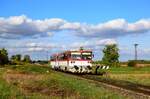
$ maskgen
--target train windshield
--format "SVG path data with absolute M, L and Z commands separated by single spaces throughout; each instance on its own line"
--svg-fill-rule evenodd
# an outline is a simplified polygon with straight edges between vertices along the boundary
M 82 59 L 85 60 L 91 60 L 92 58 L 92 53 L 88 52 L 90 53 L 82 53 Z
M 77 52 L 73 52 L 75 53 L 71 53 L 71 59 L 79 59 L 77 60 L 81 59 L 81 53 Z
M 91 60 L 92 58 L 92 53 L 90 52 L 85 52 L 87 53 L 83 52 L 85 53 L 80 54 L 82 53 L 72 53 L 71 55 L 71 59 L 75 59 L 80 60 L 80 59 L 85 60 Z

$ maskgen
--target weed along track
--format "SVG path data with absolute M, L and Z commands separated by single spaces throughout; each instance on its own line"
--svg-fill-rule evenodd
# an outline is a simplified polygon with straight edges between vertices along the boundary
M 118 92 L 124 95 L 125 96 L 130 96 L 135 99 L 150 99 L 150 86 L 146 86 L 132 83 L 127 81 L 117 80 L 106 78 L 101 77 L 97 75 L 78 75 L 78 76 L 83 78 L 89 80 L 94 83 L 103 85 L 105 88 L 109 88 L 110 89 Z

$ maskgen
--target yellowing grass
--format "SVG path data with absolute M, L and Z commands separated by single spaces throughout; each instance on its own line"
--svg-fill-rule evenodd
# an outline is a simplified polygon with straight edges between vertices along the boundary
M 103 86 L 88 82 L 87 80 L 79 78 L 79 77 L 69 75 L 64 73 L 58 72 L 53 71 L 48 68 L 44 67 L 34 66 L 16 66 L 18 67 L 8 68 L 3 72 L 1 72 L 0 79 L 3 79 L 4 82 L 0 81 L 0 85 L 4 85 L 2 86 L 0 86 L 0 92 L 4 94 L 1 95 L 4 96 L 8 89 L 8 95 L 9 96 L 14 95 L 14 98 L 24 98 L 43 99 L 49 99 L 47 98 L 54 99 L 63 99 L 61 98 L 68 99 L 126 99 L 122 95 L 116 92 L 114 92 L 104 88 Z M 6 86 L 9 85 L 9 87 L 5 87 L 5 91 L 1 91 L 4 89 L 3 86 Z M 15 96 L 19 93 L 19 97 Z M 9 92 L 11 90 L 12 93 Z M 12 98 L 11 97 L 7 97 L 10 98 Z M 49 72 L 46 71 L 48 70 Z

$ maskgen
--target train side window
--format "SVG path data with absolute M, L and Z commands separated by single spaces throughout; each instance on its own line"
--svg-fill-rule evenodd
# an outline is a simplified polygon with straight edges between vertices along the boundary
M 68 55 L 66 54 L 65 53 L 63 58 L 64 60 L 68 59 Z

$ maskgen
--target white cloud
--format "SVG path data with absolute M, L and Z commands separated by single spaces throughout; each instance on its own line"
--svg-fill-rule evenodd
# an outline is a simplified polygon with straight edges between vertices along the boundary
M 50 51 L 54 50 L 52 49 L 61 51 L 68 50 L 75 50 L 81 48 L 79 47 L 83 47 L 87 49 L 97 49 L 95 50 L 99 49 L 105 45 L 111 44 L 115 44 L 117 43 L 116 40 L 112 39 L 108 39 L 98 40 L 96 39 L 92 41 L 88 40 L 90 41 L 80 42 L 73 42 L 70 44 L 69 45 L 64 43 L 65 44 L 55 43 L 51 42 L 50 44 L 50 42 L 45 44 L 44 42 L 29 42 L 23 46 L 22 45 L 18 45 L 19 48 L 26 48 L 23 50 L 32 51 L 45 51 L 52 50 Z M 15 46 L 16 48 L 18 47 L 16 46 Z
M 53 33 L 51 32 L 47 32 L 48 37 L 49 36 L 53 36 Z
M 107 22 L 101 23 L 95 25 L 93 24 L 89 24 L 77 22 L 70 22 L 59 18 L 55 18 L 40 20 L 34 20 L 25 16 L 26 15 L 23 15 L 19 16 L 14 16 L 7 18 L 1 17 L 0 20 L 0 37 L 3 38 L 10 38 L 29 37 L 35 37 L 48 36 L 52 36 L 51 32 L 52 33 L 55 34 L 56 30 L 57 31 L 69 30 L 70 34 L 72 30 L 76 36 L 83 37 L 104 38 L 113 38 L 126 35 L 135 34 L 139 34 L 146 33 L 150 31 L 150 19 L 142 19 L 133 23 L 130 23 L 128 22 L 124 19 L 119 19 L 111 20 Z
M 142 50 L 144 51 L 142 52 L 144 52 L 148 54 L 150 53 L 150 48 L 146 48 Z
M 117 20 L 113 20 L 103 23 L 101 23 L 97 25 L 89 25 L 83 26 L 81 30 L 79 30 L 78 35 L 85 36 L 93 37 L 108 38 L 113 38 L 115 37 L 127 35 L 134 34 L 146 33 L 146 32 L 150 31 L 150 19 L 143 19 L 138 21 L 134 23 L 128 23 L 126 20 L 122 19 L 115 19 Z
M 27 51 L 31 52 L 44 51 L 46 50 L 44 48 L 40 48 L 38 47 L 36 48 L 28 48 Z
M 117 44 L 117 41 L 114 39 L 104 39 L 96 41 L 96 45 L 106 45 Z
M 92 40 L 88 40 L 83 42 L 73 42 L 73 43 L 69 45 L 63 44 L 65 45 L 61 45 L 63 49 L 67 50 L 68 49 L 80 49 L 78 48 L 82 47 L 90 49 L 97 49 L 103 46 L 113 44 L 117 44 L 116 40 L 114 39 L 101 39 L 103 40 L 93 39 L 95 40 L 90 41 Z
M 66 23 L 60 27 L 60 29 L 64 29 L 73 30 L 77 30 L 81 28 L 82 27 L 80 23 L 74 22 L 76 23 L 70 23 L 68 22 Z
M 48 49 L 54 48 L 58 48 L 58 44 L 54 43 L 50 43 L 36 42 L 30 42 L 24 45 L 26 46 L 24 47 L 31 48 L 29 47 L 34 48 L 47 48 L 45 49 L 49 48 Z
M 47 36 L 47 35 L 51 36 L 50 33 L 51 31 L 55 31 L 60 29 L 59 28 L 63 23 L 64 25 L 65 21 L 61 19 L 55 18 L 51 19 L 39 20 L 33 20 L 23 15 L 21 16 L 15 16 L 7 18 L 5 18 L 1 17 L 0 20 L 0 37 L 3 38 L 11 38 L 28 37 L 32 37 Z

